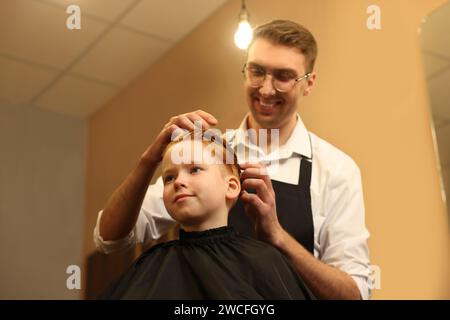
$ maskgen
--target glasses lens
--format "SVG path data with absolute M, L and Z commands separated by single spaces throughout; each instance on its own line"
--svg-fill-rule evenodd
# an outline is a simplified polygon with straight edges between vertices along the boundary
M 286 92 L 291 90 L 295 83 L 295 75 L 290 74 L 283 72 L 279 73 L 275 72 L 272 76 L 273 77 L 272 81 L 273 85 L 277 91 L 282 92 Z M 261 68 L 253 66 L 245 66 L 245 75 L 248 82 L 252 87 L 261 87 L 264 83 L 266 76 L 266 71 Z
M 252 67 L 247 67 L 245 68 L 246 72 L 246 78 L 248 79 L 249 83 L 252 87 L 258 87 L 262 85 L 264 81 L 265 77 L 265 72 L 263 69 L 251 66 Z
M 291 90 L 295 83 L 297 76 L 296 74 L 291 71 L 287 70 L 277 70 L 279 71 L 274 71 L 274 85 L 277 90 L 283 92 Z
M 290 90 L 293 86 L 295 82 L 295 80 L 294 79 L 283 81 L 275 78 L 273 84 L 277 91 L 281 92 L 285 92 Z

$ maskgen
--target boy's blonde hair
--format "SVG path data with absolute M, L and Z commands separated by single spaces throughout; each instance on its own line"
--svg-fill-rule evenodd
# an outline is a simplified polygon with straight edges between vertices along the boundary
M 227 141 L 220 136 L 215 134 L 211 134 L 208 130 L 195 130 L 193 131 L 189 131 L 179 136 L 168 144 L 164 150 L 162 156 L 164 157 L 167 152 L 176 144 L 183 141 L 201 141 L 204 145 L 208 145 L 214 143 L 216 147 L 222 148 L 222 155 L 221 164 L 223 164 L 229 173 L 240 179 L 240 168 L 238 163 L 236 154 L 231 146 L 227 142 Z M 215 157 L 216 155 L 216 148 L 212 148 L 211 155 Z M 232 159 L 232 162 L 230 163 L 226 159 Z

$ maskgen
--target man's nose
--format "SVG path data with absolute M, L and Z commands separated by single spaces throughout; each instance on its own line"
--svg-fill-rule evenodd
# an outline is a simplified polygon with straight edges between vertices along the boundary
M 276 94 L 276 90 L 273 85 L 273 78 L 271 74 L 267 74 L 259 90 L 260 94 L 263 96 L 272 96 Z

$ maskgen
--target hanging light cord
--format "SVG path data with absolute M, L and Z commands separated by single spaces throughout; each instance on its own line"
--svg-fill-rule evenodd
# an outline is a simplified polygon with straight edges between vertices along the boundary
M 240 21 L 244 20 L 248 20 L 248 14 L 245 3 L 245 0 L 241 0 L 241 10 L 239 14 L 239 19 Z

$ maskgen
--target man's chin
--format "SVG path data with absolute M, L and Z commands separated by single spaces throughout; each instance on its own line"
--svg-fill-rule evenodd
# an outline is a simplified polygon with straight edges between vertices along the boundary
M 279 129 L 280 127 L 278 117 L 272 114 L 266 114 L 257 112 L 259 111 L 252 110 L 252 114 L 253 118 L 259 126 L 260 128 L 269 129 Z

